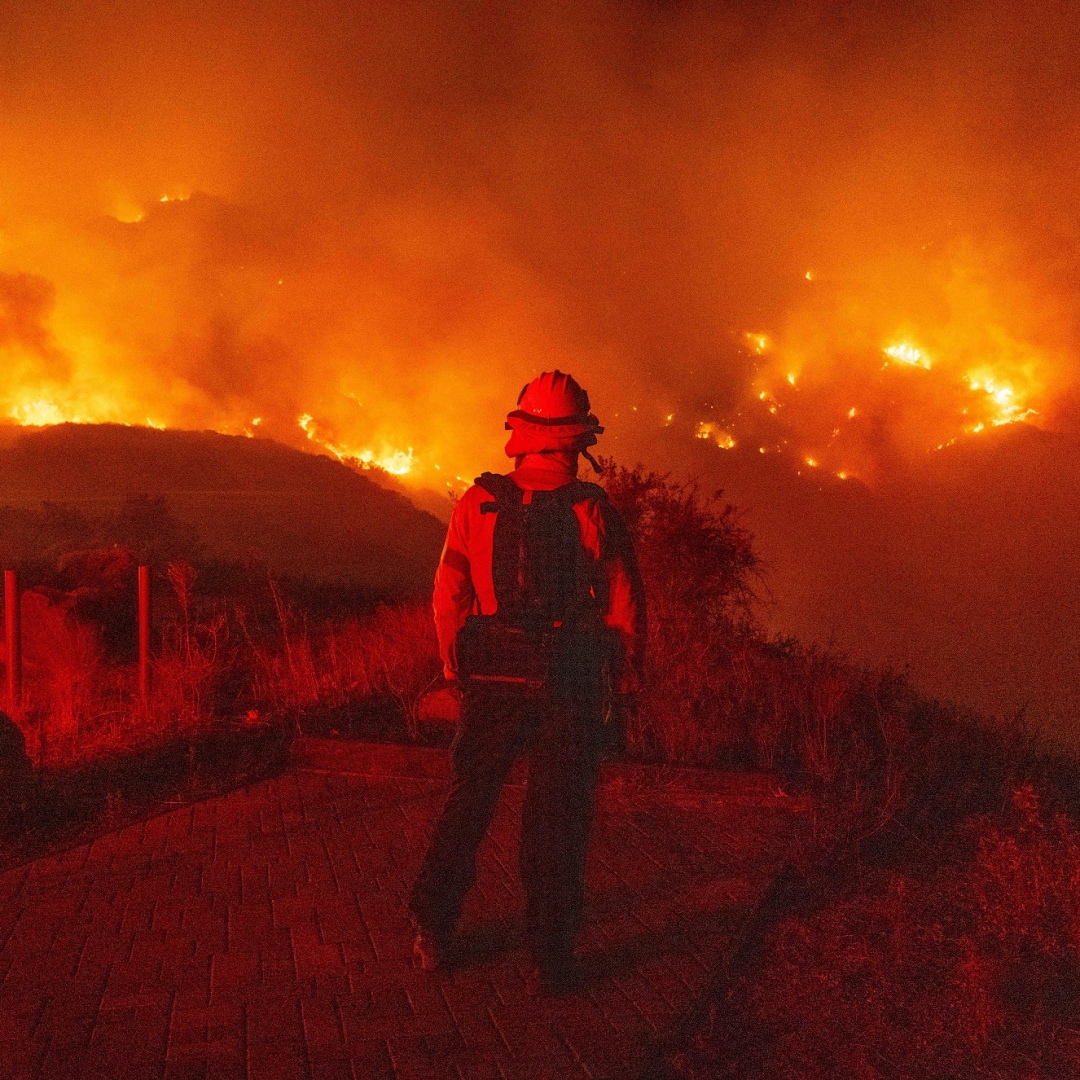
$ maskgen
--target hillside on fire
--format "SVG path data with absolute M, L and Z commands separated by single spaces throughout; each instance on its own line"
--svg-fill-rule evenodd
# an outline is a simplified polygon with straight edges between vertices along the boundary
M 327 457 L 304 453 L 268 440 L 190 431 L 167 431 L 111 425 L 62 425 L 40 430 L 0 427 L 0 554 L 19 565 L 82 546 L 115 543 L 138 546 L 140 531 L 161 558 L 260 565 L 275 577 L 351 587 L 385 599 L 421 598 L 429 592 L 445 526 L 401 495 L 380 486 L 357 471 Z

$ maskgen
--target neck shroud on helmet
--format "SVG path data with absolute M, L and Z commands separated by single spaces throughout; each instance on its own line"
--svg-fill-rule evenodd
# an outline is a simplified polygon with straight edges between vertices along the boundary
M 596 444 L 598 435 L 604 430 L 591 410 L 588 394 L 569 374 L 556 370 L 542 373 L 524 387 L 518 399 L 518 407 L 507 416 L 505 428 L 513 432 L 505 448 L 506 455 L 516 458 L 530 454 L 570 454 L 583 453 L 592 462 L 586 448 Z

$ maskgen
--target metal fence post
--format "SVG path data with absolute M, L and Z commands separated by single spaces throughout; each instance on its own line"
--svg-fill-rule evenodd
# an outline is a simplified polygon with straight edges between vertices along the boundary
M 148 566 L 139 565 L 138 572 L 139 627 L 138 633 L 139 645 L 139 687 L 141 699 L 144 708 L 148 705 L 150 692 L 150 644 L 151 598 L 150 571 Z
M 9 706 L 13 713 L 17 713 L 21 709 L 22 689 L 22 646 L 20 598 L 17 570 L 4 570 L 5 619 L 5 631 L 7 666 L 7 693 Z

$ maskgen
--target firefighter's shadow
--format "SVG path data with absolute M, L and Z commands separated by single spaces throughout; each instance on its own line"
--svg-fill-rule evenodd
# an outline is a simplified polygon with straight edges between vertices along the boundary
M 586 910 L 578 954 L 587 981 L 617 977 L 661 957 L 712 951 L 706 943 L 710 940 L 721 942 L 735 932 L 743 913 L 741 904 L 719 903 L 707 908 L 696 906 L 691 910 L 668 909 L 655 925 L 649 926 L 637 920 L 620 920 L 619 927 L 611 927 L 601 911 Z M 455 966 L 465 968 L 482 966 L 525 947 L 524 925 L 520 918 L 495 918 L 478 922 L 462 930 L 456 945 Z M 625 910 L 630 904 L 617 901 L 611 907 L 604 905 L 609 914 L 613 907 Z
M 729 907 L 713 912 L 696 912 L 691 915 L 678 914 L 661 924 L 600 943 L 594 939 L 586 941 L 579 951 L 579 958 L 586 981 L 599 981 L 627 974 L 657 959 L 685 956 L 691 954 L 702 956 L 718 949 L 737 930 L 739 913 Z M 709 941 L 717 942 L 715 948 L 708 946 Z
M 459 933 L 455 949 L 455 966 L 468 968 L 481 965 L 502 955 L 513 951 L 524 945 L 524 926 L 520 918 L 499 918 L 485 920 L 465 928 Z

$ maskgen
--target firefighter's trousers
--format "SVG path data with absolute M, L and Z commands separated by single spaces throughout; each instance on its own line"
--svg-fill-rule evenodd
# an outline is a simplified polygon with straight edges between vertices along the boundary
M 453 748 L 453 778 L 451 791 L 438 819 L 431 844 L 409 901 L 419 927 L 446 938 L 454 929 L 464 898 L 475 880 L 475 853 L 492 817 L 507 773 L 520 752 L 528 754 L 528 780 L 523 812 L 520 866 L 526 901 L 526 928 L 530 946 L 539 964 L 561 963 L 570 953 L 582 913 L 586 848 L 591 824 L 598 762 L 599 706 L 594 702 L 563 702 L 513 691 L 484 689 L 467 691 L 462 702 L 462 717 Z

